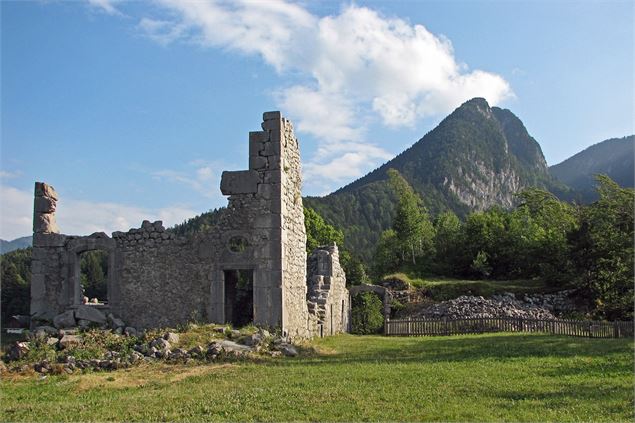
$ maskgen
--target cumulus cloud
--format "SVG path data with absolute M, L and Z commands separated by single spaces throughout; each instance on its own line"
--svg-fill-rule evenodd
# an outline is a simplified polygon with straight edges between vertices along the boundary
M 109 234 L 116 230 L 126 231 L 133 227 L 139 227 L 143 220 L 162 220 L 166 227 L 179 223 L 199 213 L 183 205 L 175 205 L 155 209 L 121 204 L 110 202 L 97 202 L 69 199 L 59 200 L 56 215 L 58 224 L 63 232 L 67 234 L 86 235 L 96 232 L 105 232 Z M 0 185 L 0 198 L 2 198 L 2 206 L 0 214 L 0 238 L 10 240 L 32 234 L 33 198 L 33 192 L 22 190 L 10 186 Z
M 275 97 L 279 105 L 296 124 L 298 131 L 315 135 L 321 143 L 343 143 L 349 147 L 359 147 L 334 156 L 326 164 L 342 171 L 334 174 L 350 174 L 341 167 L 345 156 L 350 159 L 350 169 L 361 169 L 362 161 L 383 158 L 387 153 L 371 155 L 363 148 L 367 122 L 378 121 L 387 127 L 411 127 L 422 118 L 446 114 L 465 101 L 476 96 L 485 97 L 493 106 L 514 95 L 510 86 L 500 75 L 480 70 L 472 70 L 456 59 L 451 42 L 442 35 L 434 34 L 421 24 L 412 24 L 400 18 L 384 16 L 372 9 L 353 5 L 346 6 L 336 15 L 320 17 L 312 14 L 300 5 L 282 1 L 228 1 L 184 2 L 176 0 L 160 0 L 159 4 L 167 11 L 168 19 L 157 20 L 142 19 L 138 27 L 152 38 L 163 44 L 179 40 L 260 56 L 264 62 L 298 83 L 275 90 Z M 324 163 L 325 157 L 313 158 L 307 167 L 307 174 L 311 175 L 312 164 Z

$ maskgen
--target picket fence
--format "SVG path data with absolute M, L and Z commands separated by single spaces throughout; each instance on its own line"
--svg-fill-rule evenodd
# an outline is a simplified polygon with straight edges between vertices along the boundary
M 534 332 L 594 338 L 622 338 L 633 337 L 635 325 L 632 321 L 603 322 L 599 321 L 563 320 L 550 320 L 500 317 L 496 318 L 430 319 L 426 318 L 387 320 L 384 321 L 384 334 L 390 336 L 432 336 L 500 332 Z

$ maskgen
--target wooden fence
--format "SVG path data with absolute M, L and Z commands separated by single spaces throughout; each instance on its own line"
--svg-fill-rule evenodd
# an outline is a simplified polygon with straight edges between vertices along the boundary
M 419 318 L 394 320 L 386 319 L 384 325 L 384 334 L 390 336 L 428 336 L 451 335 L 496 332 L 536 332 L 553 334 L 595 338 L 612 338 L 633 337 L 635 324 L 631 322 L 611 322 L 568 320 L 551 320 L 516 318 L 476 318 L 454 319 L 429 319 Z

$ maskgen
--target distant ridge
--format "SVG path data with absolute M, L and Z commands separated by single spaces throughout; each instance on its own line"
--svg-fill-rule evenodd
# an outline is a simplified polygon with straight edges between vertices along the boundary
M 18 249 L 31 247 L 32 243 L 32 236 L 26 236 L 24 237 L 18 238 L 11 241 L 8 241 L 0 239 L 0 254 L 4 254 Z
M 603 141 L 591 146 L 560 163 L 549 168 L 552 175 L 578 192 L 578 199 L 583 202 L 588 202 L 596 199 L 594 174 L 606 174 L 621 186 L 628 187 L 635 187 L 635 134 L 621 138 L 614 138 Z

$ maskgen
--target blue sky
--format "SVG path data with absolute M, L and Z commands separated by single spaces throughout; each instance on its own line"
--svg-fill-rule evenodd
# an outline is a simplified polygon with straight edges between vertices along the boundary
M 518 115 L 541 145 L 549 164 L 554 164 L 599 141 L 634 133 L 634 2 L 500 1 L 245 2 L 231 1 L 190 2 L 167 0 L 152 2 L 95 0 L 87 1 L 2 1 L 2 33 L 0 197 L 0 238 L 11 239 L 31 233 L 33 181 L 52 183 L 60 194 L 58 221 L 64 234 L 85 234 L 138 227 L 143 218 L 162 219 L 168 226 L 227 202 L 218 189 L 221 171 L 247 168 L 247 132 L 259 129 L 262 111 L 279 110 L 293 120 L 302 150 L 305 194 L 322 195 L 345 185 L 394 156 L 419 139 L 462 102 L 477 95 Z

